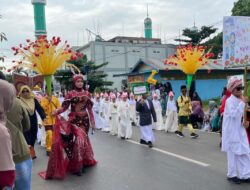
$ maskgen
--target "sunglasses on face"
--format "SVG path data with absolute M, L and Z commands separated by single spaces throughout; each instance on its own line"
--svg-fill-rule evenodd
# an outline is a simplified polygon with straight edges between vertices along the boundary
M 29 93 L 29 91 L 27 90 L 23 90 L 22 93 L 24 94 L 25 93 Z
M 238 91 L 242 91 L 244 88 L 241 86 L 240 86 L 235 89 Z

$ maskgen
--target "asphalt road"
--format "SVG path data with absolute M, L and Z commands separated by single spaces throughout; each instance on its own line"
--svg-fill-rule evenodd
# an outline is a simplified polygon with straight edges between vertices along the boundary
M 125 190 L 225 190 L 250 189 L 250 184 L 245 184 L 237 185 L 229 183 L 226 179 L 226 155 L 220 151 L 219 145 L 219 134 L 199 132 L 200 137 L 197 139 L 191 139 L 188 135 L 188 131 L 184 131 L 185 138 L 180 138 L 173 134 L 163 132 L 155 131 L 156 141 L 152 150 L 146 146 L 138 144 L 139 136 L 139 132 L 138 128 L 133 128 L 133 138 L 128 141 L 122 140 L 101 131 L 97 131 L 94 135 L 90 135 L 91 140 L 95 153 L 95 157 L 98 161 L 97 167 L 87 168 L 81 177 L 68 174 L 64 181 L 58 180 L 43 180 L 38 176 L 38 172 L 45 170 L 47 166 L 47 159 L 45 149 L 37 145 L 36 149 L 38 153 L 38 157 L 33 164 L 32 189 L 35 190 Z

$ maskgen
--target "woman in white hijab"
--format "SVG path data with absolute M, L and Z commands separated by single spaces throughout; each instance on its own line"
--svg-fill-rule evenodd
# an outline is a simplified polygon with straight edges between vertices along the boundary
M 0 80 L 0 153 L 1 151 L 0 158 L 0 189 L 6 188 L 10 188 L 13 186 L 15 178 L 15 167 L 12 156 L 12 148 L 10 135 L 7 128 L 6 127 L 6 114 L 12 107 L 15 97 L 16 92 L 14 86 L 3 80 Z
M 165 125 L 165 131 L 168 132 L 173 132 L 177 131 L 178 125 L 178 118 L 176 102 L 174 99 L 174 94 L 171 90 L 171 92 L 169 92 L 169 96 L 167 104 L 167 114 L 166 112 L 167 117 Z

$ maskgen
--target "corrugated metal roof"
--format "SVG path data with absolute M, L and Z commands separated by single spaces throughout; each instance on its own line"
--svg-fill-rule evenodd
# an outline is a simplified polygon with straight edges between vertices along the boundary
M 140 71 L 140 66 L 144 64 L 149 66 L 158 71 L 165 70 L 180 70 L 176 67 L 172 65 L 165 65 L 164 62 L 166 60 L 161 60 L 150 58 L 148 59 L 139 59 L 137 63 L 134 66 L 129 73 L 126 73 L 113 75 L 114 77 L 123 76 L 130 76 L 143 74 L 151 72 L 152 71 Z M 242 70 L 245 68 L 225 68 L 221 59 L 212 59 L 207 62 L 209 63 L 199 69 L 200 70 L 238 70 Z

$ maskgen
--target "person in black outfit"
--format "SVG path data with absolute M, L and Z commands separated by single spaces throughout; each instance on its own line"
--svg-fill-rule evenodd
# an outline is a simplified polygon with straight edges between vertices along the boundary
M 35 142 L 37 138 L 38 124 L 38 122 L 36 112 L 37 111 L 43 121 L 46 117 L 46 115 L 43 109 L 39 103 L 34 96 L 34 95 L 31 91 L 31 89 L 27 86 L 25 85 L 21 87 L 21 88 L 18 96 L 23 106 L 27 110 L 29 114 L 30 122 L 31 127 L 30 130 L 25 132 L 24 135 L 27 143 L 30 147 L 30 151 L 32 159 L 34 159 L 36 158 L 36 154 L 34 148 Z
M 142 97 L 136 104 L 136 111 L 139 112 L 139 117 L 140 123 L 139 121 L 141 136 L 140 143 L 148 145 L 151 149 L 153 146 L 152 142 L 156 139 L 155 138 L 152 129 L 152 116 L 155 123 L 157 120 L 155 110 L 153 104 L 151 100 L 148 100 L 146 95 L 142 95 Z

